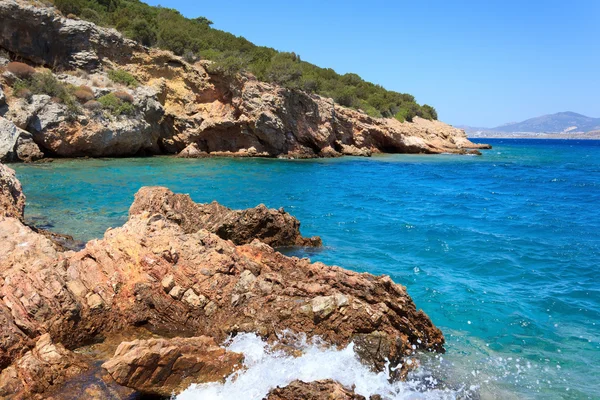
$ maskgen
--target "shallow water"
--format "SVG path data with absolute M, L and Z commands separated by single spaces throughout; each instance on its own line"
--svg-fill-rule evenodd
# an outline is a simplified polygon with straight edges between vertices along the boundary
M 85 240 L 101 236 L 106 228 L 124 224 L 134 193 L 143 185 L 164 185 L 175 191 L 189 193 L 196 202 L 218 201 L 232 208 L 252 207 L 259 203 L 278 208 L 282 206 L 300 219 L 304 235 L 321 235 L 326 247 L 322 250 L 290 250 L 294 254 L 360 271 L 389 274 L 395 281 L 404 284 L 415 301 L 446 334 L 448 352 L 441 361 L 433 358 L 426 367 L 455 385 L 477 386 L 483 398 L 600 398 L 600 211 L 600 141 L 486 140 L 495 146 L 481 157 L 397 155 L 319 160 L 209 159 L 187 160 L 163 157 L 155 158 L 56 161 L 48 164 L 14 165 L 27 196 L 26 217 L 35 224 Z

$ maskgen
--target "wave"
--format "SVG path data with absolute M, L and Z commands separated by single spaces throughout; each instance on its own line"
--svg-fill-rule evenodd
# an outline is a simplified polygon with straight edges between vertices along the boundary
M 476 390 L 476 386 L 465 389 L 433 388 L 440 382 L 422 370 L 406 382 L 389 382 L 389 376 L 386 372 L 374 373 L 359 362 L 352 344 L 342 349 L 325 347 L 318 340 L 307 342 L 302 336 L 297 341 L 297 348 L 302 355 L 295 357 L 277 349 L 277 345 L 268 344 L 254 334 L 243 333 L 230 340 L 225 346 L 227 350 L 241 353 L 245 355 L 244 369 L 227 377 L 224 383 L 194 384 L 175 398 L 179 400 L 228 400 L 235 399 L 258 400 L 264 399 L 270 391 L 278 387 L 285 387 L 295 380 L 310 382 L 320 380 L 331 379 L 367 398 L 377 394 L 388 400 L 446 400 L 469 397 L 465 392 Z

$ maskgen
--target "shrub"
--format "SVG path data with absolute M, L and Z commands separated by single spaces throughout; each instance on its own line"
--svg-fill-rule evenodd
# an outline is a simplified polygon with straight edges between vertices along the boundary
M 99 98 L 98 101 L 102 106 L 102 108 L 108 111 L 112 114 L 116 116 L 123 115 L 132 115 L 135 111 L 135 107 L 131 103 L 123 101 L 117 97 L 114 93 L 110 93 L 106 95 Z
M 34 68 L 24 63 L 18 62 L 11 62 L 6 66 L 6 70 L 10 72 L 16 76 L 21 79 L 27 79 L 32 77 L 36 72 Z
M 88 110 L 93 111 L 101 110 L 103 107 L 102 103 L 98 101 L 94 100 L 89 100 L 91 101 L 88 101 L 82 106 Z
M 20 88 L 16 90 L 15 90 L 14 94 L 16 97 L 29 100 L 32 96 L 33 95 L 32 91 L 26 88 Z
M 88 91 L 81 88 L 75 90 L 73 94 L 77 100 L 81 103 L 86 103 L 92 100 L 94 100 L 95 97 L 91 91 Z
M 109 78 L 114 82 L 123 84 L 134 87 L 139 85 L 139 84 L 135 77 L 128 72 L 124 70 L 118 69 L 110 70 L 108 73 Z
M 114 92 L 114 96 L 123 102 L 132 103 L 134 102 L 134 100 L 133 96 L 128 93 L 124 91 L 116 91 L 118 92 Z

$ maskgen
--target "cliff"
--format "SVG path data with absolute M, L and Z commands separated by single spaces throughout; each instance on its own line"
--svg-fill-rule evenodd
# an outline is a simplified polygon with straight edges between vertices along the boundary
M 373 118 L 361 112 L 334 104 L 333 100 L 261 82 L 249 74 L 230 76 L 208 72 L 209 61 L 190 64 L 169 52 L 144 47 L 121 36 L 117 31 L 99 27 L 89 22 L 65 18 L 54 8 L 20 0 L 0 0 L 0 49 L 4 49 L 4 56 L 0 56 L 0 67 L 4 70 L 0 79 L 0 159 L 33 161 L 42 157 L 125 156 L 144 154 L 178 154 L 195 157 L 208 155 L 306 158 L 351 155 L 369 156 L 374 153 L 462 153 L 487 146 L 470 143 L 464 132 L 441 122 L 415 118 L 413 122 L 400 122 L 394 119 Z M 24 61 L 37 69 L 25 78 L 14 72 L 10 61 Z M 37 85 L 34 90 L 23 86 L 44 76 L 45 85 Z M 127 80 L 116 79 L 114 72 L 126 74 Z M 88 91 L 89 96 L 80 94 L 82 90 Z

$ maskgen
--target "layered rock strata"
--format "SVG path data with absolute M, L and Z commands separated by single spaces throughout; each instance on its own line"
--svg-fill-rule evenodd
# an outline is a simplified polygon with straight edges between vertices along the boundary
M 286 343 L 280 333 L 284 331 L 320 338 L 329 345 L 344 346 L 354 341 L 361 360 L 375 370 L 383 370 L 387 359 L 394 366 L 402 364 L 395 376 L 402 377 L 408 370 L 408 363 L 401 362 L 418 350 L 443 352 L 444 337 L 422 311 L 418 311 L 403 286 L 393 283 L 389 277 L 363 274 L 283 255 L 256 237 L 249 243 L 238 245 L 194 224 L 196 210 L 187 198 L 175 195 L 162 188 L 144 188 L 138 195 L 128 222 L 122 227 L 108 230 L 103 239 L 90 241 L 81 252 L 63 251 L 42 235 L 22 223 L 23 196 L 11 170 L 2 166 L 0 200 L 13 210 L 0 217 L 0 366 L 2 375 L 0 393 L 19 390 L 22 395 L 48 392 L 69 378 L 70 372 L 60 379 L 54 375 L 58 369 L 55 356 L 45 357 L 46 353 L 59 354 L 67 370 L 75 375 L 87 368 L 79 363 L 80 357 L 69 351 L 99 338 L 134 327 L 144 327 L 160 335 L 189 337 L 206 336 L 218 343 L 239 332 L 255 332 L 270 341 Z M 181 342 L 152 342 L 123 345 L 114 358 L 122 361 L 105 364 L 118 382 L 157 394 L 161 385 L 181 385 L 181 370 L 174 366 L 158 371 L 148 366 L 148 359 L 137 357 L 144 352 L 151 360 L 172 355 L 170 348 L 178 348 L 182 365 L 195 357 L 185 341 Z M 210 371 L 225 371 L 231 363 L 220 364 L 198 372 L 194 379 L 214 377 Z M 49 379 L 34 387 L 30 377 L 38 370 Z M 204 353 L 217 351 L 211 342 L 205 342 Z M 160 207 L 156 199 L 164 199 L 170 206 Z M 179 208 L 177 201 L 188 206 Z M 135 348 L 148 348 L 136 353 Z

